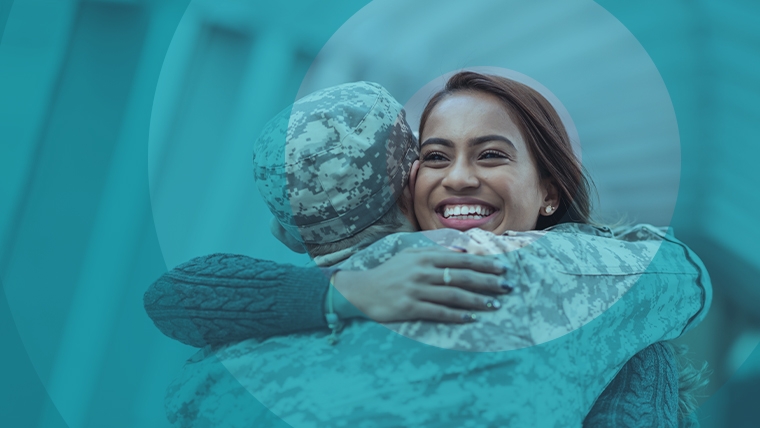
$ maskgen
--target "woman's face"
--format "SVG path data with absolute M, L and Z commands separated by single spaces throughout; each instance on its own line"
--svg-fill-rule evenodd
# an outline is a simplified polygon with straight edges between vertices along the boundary
M 534 229 L 538 216 L 545 213 L 543 209 L 549 205 L 556 209 L 556 193 L 548 180 L 541 180 L 523 136 L 498 98 L 482 92 L 460 92 L 448 96 L 437 104 L 430 114 L 420 137 L 421 144 L 420 165 L 414 185 L 414 208 L 420 227 L 424 230 L 447 228 L 462 230 L 479 228 L 501 234 L 508 230 L 523 231 Z

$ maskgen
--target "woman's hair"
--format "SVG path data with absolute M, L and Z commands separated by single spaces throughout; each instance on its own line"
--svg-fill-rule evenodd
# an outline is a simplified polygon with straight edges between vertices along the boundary
M 528 149 L 536 164 L 541 178 L 552 178 L 560 196 L 558 208 L 552 216 L 539 216 L 536 226 L 539 230 L 561 223 L 574 222 L 591 223 L 591 204 L 590 195 L 593 185 L 573 152 L 567 132 L 559 116 L 551 104 L 535 90 L 521 83 L 499 76 L 482 74 L 464 70 L 452 76 L 442 90 L 433 95 L 421 115 L 419 133 L 420 137 L 430 114 L 441 100 L 455 93 L 466 91 L 473 91 L 493 95 L 501 101 L 519 128 L 526 142 Z
M 686 419 L 698 409 L 698 398 L 704 397 L 703 393 L 709 382 L 709 378 L 712 372 L 708 367 L 707 362 L 702 362 L 701 366 L 697 367 L 687 355 L 689 349 L 684 345 L 676 345 L 671 342 L 663 342 L 673 353 L 678 370 L 678 411 L 679 419 Z

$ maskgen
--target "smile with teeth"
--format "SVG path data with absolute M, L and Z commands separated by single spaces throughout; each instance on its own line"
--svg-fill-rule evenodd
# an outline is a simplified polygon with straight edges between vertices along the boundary
M 481 219 L 492 214 L 494 210 L 488 207 L 480 205 L 445 205 L 442 210 L 443 217 L 448 219 L 467 220 Z

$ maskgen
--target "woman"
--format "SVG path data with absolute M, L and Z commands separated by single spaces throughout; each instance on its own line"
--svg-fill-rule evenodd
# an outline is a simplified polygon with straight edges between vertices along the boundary
M 500 233 L 509 230 L 541 229 L 560 222 L 588 220 L 588 193 L 584 178 L 573 156 L 561 124 L 550 106 L 541 104 L 542 97 L 527 97 L 528 103 L 509 105 L 523 116 L 521 121 L 512 122 L 512 112 L 503 106 L 503 100 L 480 87 L 458 88 L 456 77 L 476 85 L 486 83 L 498 88 L 498 79 L 463 73 L 451 79 L 446 92 L 436 95 L 426 109 L 421 123 L 422 155 L 414 195 L 414 208 L 422 228 L 446 227 L 463 230 L 478 227 Z M 554 150 L 558 140 L 563 150 Z M 336 276 L 336 287 L 341 278 L 342 272 Z M 559 164 L 564 168 L 551 168 Z
M 557 224 L 569 222 L 590 223 L 589 184 L 572 150 L 569 138 L 555 110 L 542 96 L 529 87 L 509 79 L 461 72 L 449 80 L 445 89 L 434 95 L 423 111 L 420 122 L 421 164 L 415 188 L 415 213 L 422 229 L 452 228 L 466 230 L 475 227 L 501 234 L 507 231 L 542 230 Z M 472 220 L 447 217 L 444 208 L 456 203 L 458 197 L 472 197 L 485 211 Z

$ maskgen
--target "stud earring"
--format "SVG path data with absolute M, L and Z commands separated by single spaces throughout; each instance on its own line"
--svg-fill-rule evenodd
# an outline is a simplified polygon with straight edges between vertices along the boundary
M 552 209 L 553 209 L 551 205 L 550 205 L 545 208 L 545 212 L 548 214 L 551 213 Z

